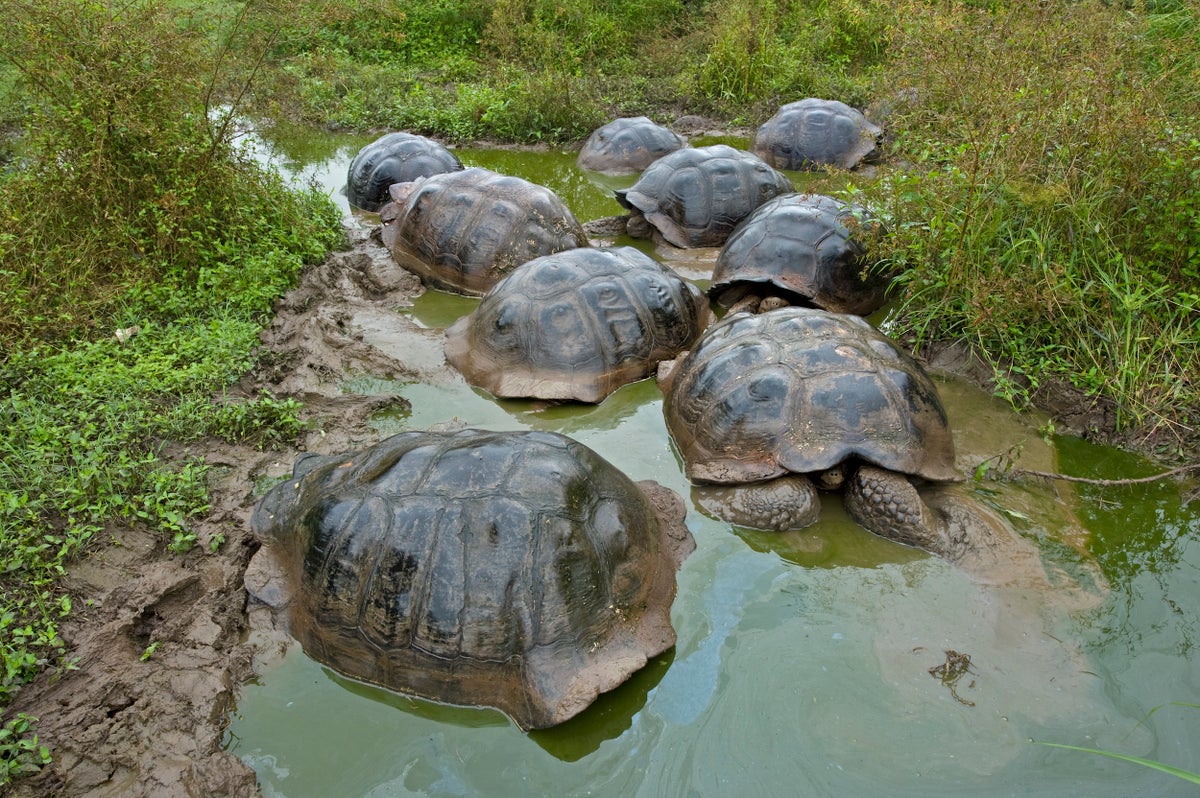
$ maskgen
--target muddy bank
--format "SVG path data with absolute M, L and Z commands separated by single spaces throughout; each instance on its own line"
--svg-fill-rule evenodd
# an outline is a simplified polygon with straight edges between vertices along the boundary
M 441 335 L 411 326 L 404 335 L 372 343 L 373 331 L 396 324 L 395 310 L 421 291 L 419 280 L 396 266 L 380 244 L 369 241 L 363 231 L 351 231 L 354 247 L 311 269 L 277 307 L 277 318 L 261 336 L 266 354 L 259 369 L 245 377 L 230 395 L 252 397 L 264 389 L 303 400 L 311 427 L 293 448 L 265 452 L 212 440 L 170 450 L 170 458 L 199 458 L 210 466 L 211 514 L 194 526 L 201 544 L 183 558 L 168 551 L 162 538 L 139 528 L 114 526 L 71 566 L 67 584 L 77 608 L 61 631 L 77 666 L 63 674 L 47 674 L 21 691 L 10 711 L 37 716 L 40 741 L 50 746 L 55 761 L 37 775 L 12 785 L 13 796 L 256 796 L 255 773 L 221 748 L 224 723 L 239 685 L 252 676 L 256 645 L 251 642 L 243 575 L 256 546 L 249 534 L 248 518 L 257 497 L 255 487 L 287 473 L 299 451 L 348 449 L 374 439 L 368 422 L 374 413 L 403 399 L 341 394 L 341 375 L 363 372 L 390 378 L 434 381 L 452 377 L 440 361 Z M 220 536 L 226 541 L 210 554 L 208 543 Z
M 287 474 L 300 451 L 335 452 L 376 441 L 369 419 L 381 409 L 405 401 L 399 397 L 343 395 L 340 380 L 354 374 L 437 384 L 458 379 L 441 358 L 442 335 L 394 312 L 422 292 L 418 279 L 396 266 L 379 241 L 361 230 L 351 230 L 352 248 L 311 269 L 279 304 L 271 327 L 262 334 L 264 353 L 260 367 L 230 393 L 250 398 L 265 390 L 303 400 L 310 427 L 294 446 L 266 452 L 213 440 L 174 449 L 170 457 L 203 459 L 210 467 L 212 514 L 195 525 L 201 544 L 183 558 L 168 551 L 162 538 L 137 528 L 114 527 L 71 567 L 68 583 L 77 609 L 61 631 L 77 662 L 76 670 L 44 676 L 21 692 L 11 710 L 38 716 L 41 739 L 51 747 L 55 762 L 34 777 L 15 784 L 12 796 L 256 796 L 254 771 L 221 748 L 225 720 L 240 685 L 253 675 L 255 665 L 277 656 L 286 643 L 267 614 L 248 600 L 242 578 L 256 546 L 249 533 L 249 516 L 261 487 Z M 1115 437 L 1113 410 L 1062 387 L 1042 386 L 1038 396 L 1062 430 L 1107 442 L 1137 443 L 1137 437 Z M 931 347 L 926 354 L 933 365 L 986 383 L 991 372 L 955 347 Z M 225 542 L 212 554 L 208 543 L 223 537 Z

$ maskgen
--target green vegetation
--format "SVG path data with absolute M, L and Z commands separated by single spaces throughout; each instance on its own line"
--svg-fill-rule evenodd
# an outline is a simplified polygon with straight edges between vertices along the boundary
M 1054 376 L 1115 404 L 1121 424 L 1159 429 L 1165 441 L 1194 436 L 1200 421 L 1200 196 L 1195 189 L 1200 172 L 1200 92 L 1197 88 L 1200 18 L 1195 5 L 1152 14 L 1092 3 L 1013 3 L 1000 8 L 910 9 L 892 35 L 890 74 L 913 100 L 894 115 L 895 153 L 913 164 L 862 190 L 896 222 L 885 254 L 908 267 L 901 324 L 927 339 L 964 338 L 997 367 L 1002 390 L 1015 404 L 1025 403 L 1043 380 Z
M 165 459 L 164 445 L 210 435 L 265 444 L 300 431 L 297 403 L 266 395 L 240 402 L 213 400 L 255 363 L 252 354 L 272 303 L 294 280 L 303 264 L 317 260 L 343 236 L 336 208 L 316 190 L 296 190 L 237 150 L 228 109 L 216 106 L 221 35 L 220 19 L 178 16 L 162 3 L 142 0 L 118 6 L 70 2 L 56 6 L 0 0 L 7 30 L 0 51 L 5 61 L 6 117 L 24 118 L 14 164 L 0 182 L 0 555 L 0 713 L 20 686 L 46 667 L 72 667 L 58 628 L 73 606 L 58 584 L 68 558 L 114 523 L 135 523 L 160 531 L 167 546 L 182 553 L 195 544 L 192 521 L 209 509 L 203 462 Z M 17 716 L 0 731 L 0 784 L 48 761 L 27 717 Z
M 204 464 L 163 457 L 164 446 L 213 435 L 271 446 L 303 429 L 298 404 L 266 394 L 247 401 L 214 400 L 254 363 L 254 345 L 274 299 L 341 237 L 336 211 L 318 192 L 292 189 L 236 147 L 235 112 L 356 130 L 403 129 L 453 140 L 574 141 L 615 116 L 643 114 L 666 121 L 695 112 L 754 127 L 785 102 L 816 95 L 887 108 L 890 164 L 846 189 L 890 222 L 879 257 L 905 267 L 893 331 L 918 343 L 960 338 L 995 365 L 1003 394 L 1020 406 L 1053 376 L 1116 405 L 1122 424 L 1151 431 L 1177 454 L 1197 439 L 1200 407 L 1200 10 L 1186 0 L 971 0 L 937 4 L 913 0 L 553 0 L 324 0 L 303 4 L 129 0 L 120 4 L 0 0 L 7 31 L 0 48 L 0 188 L 0 657 L 0 709 L 41 668 L 71 666 L 58 630 L 72 603 L 57 585 L 67 559 L 112 524 L 144 523 L 181 553 L 194 549 L 193 521 L 208 509 Z M 0 783 L 45 761 L 29 718 L 18 716 L 0 732 Z
M 986 0 L 933 4 L 911 0 L 571 0 L 445 0 L 405 10 L 381 0 L 326 0 L 294 19 L 261 14 L 254 24 L 282 29 L 267 57 L 272 68 L 255 96 L 266 114 L 356 129 L 405 129 L 457 141 L 485 138 L 522 142 L 579 140 L 614 116 L 644 114 L 667 121 L 682 113 L 714 114 L 733 124 L 757 125 L 782 103 L 808 96 L 830 97 L 885 111 L 892 162 L 907 164 L 849 188 L 893 223 L 879 256 L 907 268 L 894 327 L 918 346 L 937 339 L 963 339 L 995 367 L 1000 392 L 1018 406 L 1030 402 L 1045 381 L 1057 378 L 1114 405 L 1122 425 L 1144 430 L 1166 456 L 1178 456 L 1197 439 L 1200 306 L 1200 111 L 1200 13 L 1195 4 L 1176 0 L 1054 2 Z

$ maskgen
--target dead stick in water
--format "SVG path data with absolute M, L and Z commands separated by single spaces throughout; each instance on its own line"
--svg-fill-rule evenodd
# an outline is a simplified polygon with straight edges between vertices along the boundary
M 1137 478 L 1115 479 L 1099 479 L 1071 476 L 1062 474 L 1015 468 L 1007 473 L 1011 476 L 1032 476 L 1041 478 L 1103 486 L 1119 486 L 1149 483 L 1190 471 L 1200 469 L 1200 462 L 1183 466 L 1151 476 Z

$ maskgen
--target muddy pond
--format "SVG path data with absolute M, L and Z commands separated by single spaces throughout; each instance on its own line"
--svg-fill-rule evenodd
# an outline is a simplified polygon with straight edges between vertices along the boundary
M 986 481 L 974 488 L 979 499 L 1006 513 L 1062 582 L 1036 586 L 986 583 L 937 558 L 873 536 L 852 523 L 836 501 L 826 501 L 820 523 L 783 535 L 739 529 L 699 513 L 665 431 L 659 390 L 652 379 L 629 385 L 595 407 L 496 400 L 456 378 L 411 383 L 358 372 L 344 375 L 342 392 L 403 395 L 412 409 L 386 411 L 373 421 L 378 435 L 459 422 L 483 428 L 552 430 L 577 438 L 636 479 L 654 479 L 684 496 L 697 549 L 681 568 L 672 616 L 678 644 L 579 716 L 557 728 L 525 734 L 498 711 L 455 707 L 414 699 L 349 680 L 308 659 L 297 646 L 263 664 L 256 682 L 242 687 L 227 733 L 226 747 L 254 769 L 265 796 L 866 796 L 1195 796 L 1196 786 L 1138 764 L 1046 745 L 1054 743 L 1112 751 L 1200 772 L 1200 659 L 1193 655 L 1200 609 L 1200 505 L 1182 503 L 1180 482 L 1117 487 Z M 976 462 L 1020 445 L 1023 467 L 1111 479 L 1153 474 L 1157 468 L 1134 455 L 1047 432 L 1044 416 L 1020 414 L 957 377 L 937 375 L 962 460 Z M 574 152 L 458 149 L 460 160 L 548 185 L 585 221 L 621 212 L 608 184 L 576 169 Z M 285 169 L 328 188 L 352 225 L 370 227 L 378 217 L 350 210 L 341 192 L 349 160 L 371 137 L 309 135 L 277 141 L 275 155 Z M 431 291 L 396 311 L 435 335 L 472 308 L 476 301 Z M 703 269 L 687 256 L 675 266 L 703 285 Z M 436 347 L 410 353 L 415 359 L 441 357 Z

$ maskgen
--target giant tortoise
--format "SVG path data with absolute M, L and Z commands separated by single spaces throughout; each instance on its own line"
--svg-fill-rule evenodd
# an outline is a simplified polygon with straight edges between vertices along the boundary
M 388 189 L 392 184 L 409 182 L 420 178 L 442 173 L 463 170 L 463 166 L 457 157 L 440 143 L 422 136 L 403 132 L 393 132 L 383 136 L 359 150 L 348 168 L 346 192 L 349 205 L 366 211 L 377 212 L 390 200 Z
M 790 306 L 757 315 L 735 314 L 711 327 L 663 380 L 665 420 L 671 437 L 704 509 L 733 524 L 769 530 L 796 529 L 817 521 L 819 510 L 818 488 L 843 488 L 846 507 L 853 520 L 876 534 L 956 560 L 976 556 L 977 549 L 1008 550 L 1025 545 L 997 515 L 960 492 L 940 486 L 960 480 L 952 434 L 935 385 L 918 363 L 860 317 Z
M 331 456 L 305 455 L 294 464 L 293 476 L 270 490 L 255 507 L 251 527 L 264 544 L 246 577 L 251 592 L 285 611 L 289 629 L 312 658 L 350 677 L 436 701 L 501 709 L 525 730 L 559 724 L 586 708 L 603 691 L 611 690 L 676 641 L 670 618 L 677 568 L 694 546 L 678 495 L 652 482 L 635 483 L 589 448 L 562 435 L 548 432 L 493 432 L 469 429 L 456 432 L 403 432 L 359 452 Z M 272 581 L 250 575 L 272 574 L 284 591 L 264 590 Z
M 519 178 L 477 167 L 456 172 L 437 175 L 389 187 L 392 199 L 380 212 L 383 240 L 397 262 L 433 288 L 478 297 L 520 264 L 540 256 L 588 245 L 586 233 L 569 209 L 550 189 Z
M 735 227 L 757 207 L 774 197 L 794 190 L 789 179 L 754 155 L 726 145 L 680 149 L 653 162 L 631 188 L 615 192 L 618 202 L 631 212 L 629 233 L 633 235 L 654 232 L 642 230 L 637 222 L 644 220 L 672 245 L 682 248 L 714 247 L 723 244 Z
M 765 202 L 740 224 L 726 242 L 717 259 L 708 293 L 721 305 L 734 310 L 755 310 L 764 298 L 778 299 L 777 304 L 795 304 L 866 316 L 883 306 L 895 272 L 870 262 L 865 245 L 881 227 L 866 210 L 826 195 L 786 194 Z
M 613 248 L 578 248 L 537 258 L 518 267 L 486 294 L 476 309 L 447 329 L 445 347 L 446 359 L 472 383 L 496 396 L 598 402 L 627 383 L 652 375 L 660 361 L 673 359 L 699 336 L 708 315 L 707 303 L 698 288 L 632 246 Z
M 576 161 L 581 168 L 610 175 L 626 175 L 641 172 L 656 160 L 687 145 L 686 139 L 668 128 L 657 124 L 645 116 L 619 118 L 596 129 L 589 137 L 582 147 Z
M 881 129 L 866 119 L 862 113 L 840 101 L 815 98 L 807 98 L 783 106 L 757 130 L 750 149 L 772 167 L 790 171 L 819 169 L 830 166 L 843 169 L 853 169 L 874 152 L 882 134 Z

